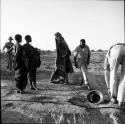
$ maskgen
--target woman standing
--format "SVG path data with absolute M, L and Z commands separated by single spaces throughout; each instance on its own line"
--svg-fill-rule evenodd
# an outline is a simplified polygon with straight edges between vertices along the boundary
M 73 72 L 73 68 L 70 60 L 71 52 L 66 42 L 62 36 L 61 33 L 57 32 L 56 34 L 55 32 L 55 38 L 56 46 L 57 56 L 56 60 L 55 67 L 54 71 L 51 77 L 51 82 L 54 83 L 58 83 L 62 82 L 66 83 L 70 82 L 68 80 L 68 73 L 72 73 Z

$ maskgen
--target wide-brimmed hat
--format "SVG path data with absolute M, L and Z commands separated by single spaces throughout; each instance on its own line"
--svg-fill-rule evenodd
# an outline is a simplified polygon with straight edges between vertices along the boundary
M 9 40 L 13 40 L 13 38 L 11 36 L 7 39 Z

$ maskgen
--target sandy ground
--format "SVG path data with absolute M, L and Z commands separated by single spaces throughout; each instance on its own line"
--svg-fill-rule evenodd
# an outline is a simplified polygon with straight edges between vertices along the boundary
M 22 95 L 16 93 L 15 84 L 16 83 L 12 80 L 1 80 L 1 105 L 2 123 L 32 123 L 53 124 L 106 124 L 125 124 L 125 110 L 122 110 L 116 106 L 117 105 L 112 106 L 106 103 L 102 103 L 98 105 L 93 104 L 88 102 L 86 98 L 87 93 L 89 92 L 86 87 L 82 86 L 81 88 L 80 83 L 81 76 L 79 72 L 75 73 L 70 76 L 70 81 L 71 83 L 66 85 L 64 84 L 54 84 L 50 83 L 48 78 L 46 77 L 50 77 L 50 73 L 44 78 L 42 80 L 38 80 L 37 84 L 38 88 L 39 89 L 35 91 L 31 91 L 29 85 L 28 85 L 26 89 L 26 93 Z M 108 98 L 106 86 L 104 80 L 104 78 L 103 73 L 94 73 L 90 72 L 89 75 L 89 80 L 91 88 L 100 90 L 104 96 Z

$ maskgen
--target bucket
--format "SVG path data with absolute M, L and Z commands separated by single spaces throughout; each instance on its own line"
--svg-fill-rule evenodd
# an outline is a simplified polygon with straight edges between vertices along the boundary
M 102 93 L 98 90 L 91 90 L 93 91 L 89 91 L 89 93 L 87 95 L 87 100 L 91 103 L 98 104 L 102 102 L 103 101 L 103 97 Z

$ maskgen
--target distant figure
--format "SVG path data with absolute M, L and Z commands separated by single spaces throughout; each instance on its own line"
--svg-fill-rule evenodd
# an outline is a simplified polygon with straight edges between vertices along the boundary
M 125 108 L 125 44 L 121 43 L 120 43 L 118 44 L 117 44 L 111 47 L 107 53 L 105 60 L 104 67 L 104 71 L 106 84 L 108 88 L 110 93 L 111 101 L 112 104 L 117 104 L 118 102 L 119 106 L 123 106 L 123 104 Z M 121 65 L 120 82 L 117 81 L 117 72 L 120 65 Z
M 83 83 L 83 79 L 84 81 L 85 85 L 89 88 L 88 89 L 90 88 L 89 85 L 87 73 L 88 73 L 87 70 L 90 60 L 90 54 L 91 56 L 90 50 L 88 46 L 89 45 L 86 45 L 85 39 L 81 39 L 80 41 L 80 45 L 77 47 L 76 48 L 74 52 L 74 58 L 75 66 L 76 68 L 80 68 L 80 69 L 82 73 L 83 78 L 82 77 L 81 86 Z
M 13 67 L 14 56 L 15 52 L 15 47 L 14 43 L 12 43 L 13 38 L 11 36 L 8 38 L 9 42 L 6 42 L 3 48 L 3 51 L 6 50 L 7 60 L 7 69 L 9 69 L 11 71 Z
M 32 37 L 29 35 L 27 35 L 25 36 L 26 44 L 23 45 L 23 47 L 25 51 L 25 62 L 27 69 L 27 78 L 28 78 L 30 82 L 31 90 L 35 90 L 37 89 L 36 84 L 36 76 L 37 68 L 40 67 L 41 62 L 40 57 L 40 53 L 38 49 L 33 47 L 30 43 L 31 41 L 32 43 Z
M 15 37 L 16 42 L 15 47 L 16 45 L 16 51 L 14 64 L 15 76 L 16 85 L 17 89 L 17 93 L 21 93 L 21 94 L 25 93 L 24 90 L 26 87 L 27 83 L 26 68 L 24 58 L 25 60 L 24 56 L 24 53 L 22 45 L 20 44 L 22 41 L 22 36 L 20 34 L 16 34 Z
M 70 60 L 71 52 L 66 42 L 62 36 L 61 33 L 57 32 L 56 34 L 55 32 L 55 37 L 56 47 L 57 55 L 55 68 L 53 73 L 51 77 L 51 82 L 54 83 L 62 83 L 60 82 L 64 83 L 62 82 L 66 83 L 69 83 L 68 77 L 68 73 L 72 73 L 73 72 L 73 68 Z

